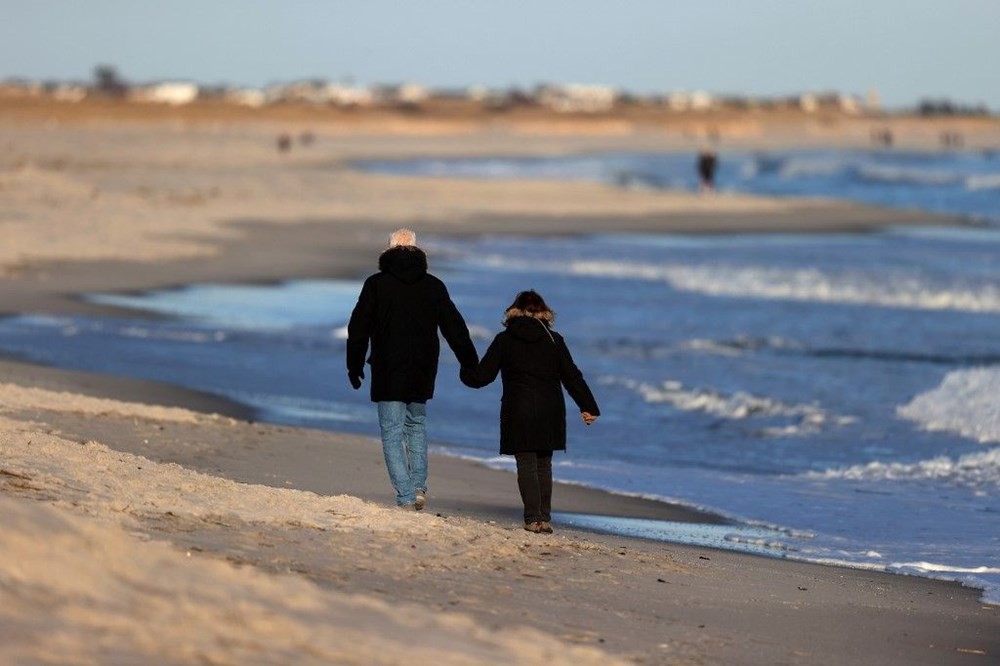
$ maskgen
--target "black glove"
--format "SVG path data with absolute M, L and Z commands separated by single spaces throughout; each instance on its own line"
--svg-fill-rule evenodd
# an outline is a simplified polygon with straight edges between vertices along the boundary
M 348 374 L 349 380 L 353 388 L 358 391 L 362 385 L 362 379 L 365 377 L 363 372 L 356 374 L 349 372 Z

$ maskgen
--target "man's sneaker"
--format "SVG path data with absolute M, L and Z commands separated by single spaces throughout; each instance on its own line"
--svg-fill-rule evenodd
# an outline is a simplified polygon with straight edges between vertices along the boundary
M 418 510 L 416 503 L 410 503 L 408 504 L 397 505 L 397 509 L 404 511 L 410 512 Z
M 553 533 L 553 529 L 550 522 L 544 521 L 539 524 L 541 525 L 540 532 L 544 533 L 549 534 Z
M 423 510 L 425 506 L 426 502 L 426 496 L 424 491 L 417 491 L 414 506 L 417 511 Z
M 532 522 L 524 524 L 524 530 L 534 533 L 541 533 L 543 530 L 543 523 L 539 522 Z

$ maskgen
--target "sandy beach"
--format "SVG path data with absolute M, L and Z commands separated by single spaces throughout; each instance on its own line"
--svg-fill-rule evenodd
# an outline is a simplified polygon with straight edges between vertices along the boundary
M 372 416 L 372 437 L 255 423 L 249 410 L 224 399 L 151 383 L 58 370 L 4 358 L 0 363 L 0 505 L 5 517 L 0 556 L 0 661 L 7 663 L 398 663 L 422 659 L 444 664 L 507 663 L 775 664 L 779 663 L 982 664 L 1000 661 L 1000 607 L 981 604 L 977 590 L 921 578 L 817 565 L 558 528 L 554 535 L 530 535 L 521 529 L 513 476 L 453 457 L 433 456 L 428 511 L 413 515 L 395 511 Z M 88 292 L 129 292 L 201 282 L 271 282 L 294 278 L 357 277 L 372 272 L 388 231 L 402 224 L 431 235 L 560 234 L 642 231 L 696 233 L 863 231 L 888 225 L 956 223 L 954 219 L 832 202 L 631 190 L 586 183 L 432 180 L 364 174 L 350 167 L 352 160 L 430 155 L 557 154 L 604 150 L 691 150 L 698 137 L 646 127 L 552 128 L 538 122 L 518 127 L 389 122 L 357 127 L 306 119 L 74 118 L 0 115 L 0 313 L 116 313 L 78 298 Z M 723 519 L 678 506 L 561 485 L 554 500 L 560 511 L 713 525 Z M 841 132 L 735 132 L 726 140 L 741 146 L 862 141 L 868 128 L 859 124 Z M 314 138 L 282 155 L 274 147 L 279 132 Z

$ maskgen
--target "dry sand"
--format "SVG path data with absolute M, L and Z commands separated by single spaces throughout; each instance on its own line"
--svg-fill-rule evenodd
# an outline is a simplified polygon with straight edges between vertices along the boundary
M 2 361 L 0 365 L 0 509 L 5 517 L 0 553 L 0 661 L 14 663 L 404 663 L 591 663 L 996 663 L 1000 656 L 1000 609 L 979 605 L 976 591 L 924 579 L 798 563 L 561 529 L 549 537 L 521 531 L 513 477 L 460 460 L 433 457 L 430 505 L 422 515 L 394 511 L 378 443 L 369 438 L 251 423 L 239 405 L 177 389 Z M 275 126 L 227 123 L 199 124 L 50 125 L 19 123 L 0 127 L 0 312 L 70 312 L 101 310 L 75 298 L 80 291 L 142 289 L 201 281 L 253 281 L 369 273 L 388 230 L 403 223 L 423 233 L 566 233 L 614 230 L 730 231 L 866 229 L 892 223 L 941 223 L 941 219 L 820 201 L 797 202 L 618 190 L 590 184 L 428 181 L 358 174 L 346 165 L 351 158 L 429 154 L 543 153 L 622 148 L 655 150 L 685 147 L 683 140 L 659 132 L 529 137 L 493 129 L 455 134 L 346 134 L 335 128 L 309 127 L 318 140 L 282 156 L 274 151 Z M 678 507 L 561 485 L 555 497 L 559 510 L 689 521 L 719 520 Z

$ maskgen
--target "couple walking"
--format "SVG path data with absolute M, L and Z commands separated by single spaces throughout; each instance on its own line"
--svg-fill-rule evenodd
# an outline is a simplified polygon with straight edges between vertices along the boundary
M 347 370 L 352 387 L 359 389 L 364 378 L 365 355 L 371 368 L 371 400 L 377 404 L 384 456 L 398 506 L 421 511 L 426 503 L 427 479 L 426 402 L 433 397 L 440 349 L 438 330 L 461 363 L 460 379 L 471 388 L 485 387 L 501 375 L 503 386 L 500 421 L 500 453 L 515 456 L 526 530 L 551 533 L 552 451 L 566 449 L 565 387 L 579 408 L 584 422 L 589 426 L 600 415 L 596 401 L 560 335 L 552 329 L 554 314 L 536 291 L 521 291 L 503 315 L 505 330 L 497 335 L 480 362 L 465 322 L 442 281 L 428 273 L 426 254 L 416 246 L 415 233 L 404 228 L 391 233 L 389 248 L 379 256 L 379 272 L 366 279 L 348 325 Z

